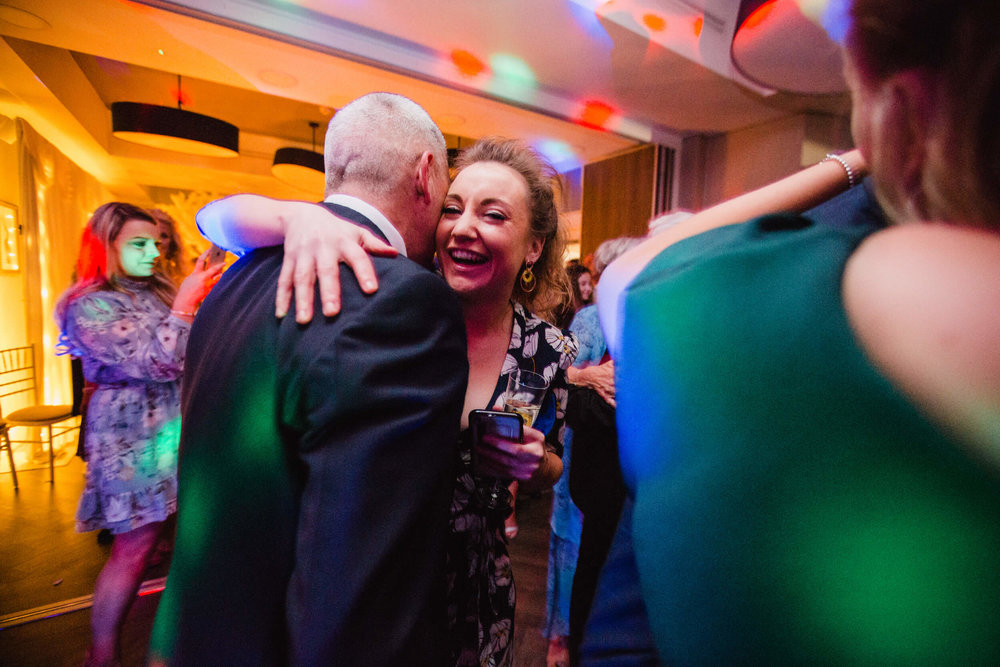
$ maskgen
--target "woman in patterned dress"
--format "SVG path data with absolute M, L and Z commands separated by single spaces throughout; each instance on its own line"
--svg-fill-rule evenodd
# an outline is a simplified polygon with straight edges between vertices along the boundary
M 451 540 L 448 565 L 449 615 L 457 665 L 511 665 L 515 594 L 504 532 L 504 519 L 513 510 L 506 481 L 513 477 L 525 491 L 551 486 L 562 473 L 560 435 L 567 392 L 565 370 L 576 356 L 576 339 L 533 314 L 531 308 L 544 308 L 554 286 L 562 284 L 561 245 L 557 241 L 558 220 L 551 189 L 538 158 L 521 144 L 507 140 L 482 140 L 458 157 L 457 174 L 447 195 L 437 231 L 438 260 L 444 277 L 462 301 L 467 330 L 470 377 L 464 411 L 501 406 L 508 373 L 518 367 L 537 371 L 550 381 L 550 389 L 534 429 L 526 429 L 525 441 L 542 440 L 542 454 L 516 452 L 522 460 L 501 460 L 492 448 L 477 449 L 477 474 L 473 474 L 467 459 L 473 445 L 463 441 L 461 466 L 451 512 Z
M 146 211 L 125 203 L 107 203 L 96 210 L 84 230 L 75 283 L 61 297 L 55 314 L 61 330 L 60 349 L 82 359 L 85 378 L 96 386 L 88 407 L 85 429 L 89 454 L 85 487 L 77 511 L 77 531 L 108 529 L 115 537 L 109 559 L 97 579 L 92 614 L 92 642 L 87 665 L 118 664 L 120 629 L 165 520 L 176 510 L 176 477 L 180 419 L 179 386 L 192 314 L 219 273 L 222 265 L 207 269 L 203 255 L 191 275 L 177 288 L 153 266 L 158 255 L 156 222 Z
M 563 240 L 560 233 L 550 168 L 530 149 L 515 140 L 492 138 L 481 140 L 461 154 L 436 233 L 437 257 L 441 272 L 462 303 L 467 332 L 470 373 L 463 414 L 460 458 L 451 511 L 447 571 L 448 610 L 453 662 L 460 666 L 513 664 L 514 586 L 504 530 L 504 519 L 511 511 L 510 480 L 516 480 L 527 491 L 550 487 L 562 473 L 560 434 L 567 391 L 565 372 L 576 356 L 577 340 L 533 313 L 550 312 L 569 295 L 569 286 L 562 265 Z M 328 265 L 336 268 L 342 240 L 359 241 L 372 252 L 395 253 L 352 224 L 335 225 L 327 208 L 301 202 L 287 202 L 249 195 L 238 195 L 211 204 L 198 215 L 199 227 L 210 237 L 247 240 L 247 229 L 284 233 L 274 222 L 283 218 L 287 231 L 285 275 L 294 275 L 295 249 L 307 249 L 300 261 L 314 266 L 315 256 L 327 252 Z M 534 427 L 526 427 L 523 443 L 498 439 L 496 446 L 476 448 L 477 470 L 472 472 L 467 416 L 474 409 L 501 408 L 508 375 L 517 367 L 539 372 L 549 380 L 549 389 Z M 311 298 L 296 302 L 296 318 L 301 322 L 311 318 L 312 275 L 297 274 L 297 294 L 309 294 Z M 341 250 L 343 260 L 354 266 L 362 285 L 375 274 L 356 263 L 357 253 Z M 290 291 L 280 295 L 279 312 L 287 310 Z M 277 238 L 257 239 L 256 245 L 269 245 Z

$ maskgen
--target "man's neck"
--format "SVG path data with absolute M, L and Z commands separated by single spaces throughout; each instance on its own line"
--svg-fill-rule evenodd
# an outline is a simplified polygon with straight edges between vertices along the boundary
M 403 234 L 405 230 L 398 227 L 392 214 L 371 201 L 362 197 L 341 191 L 333 194 L 328 194 L 325 201 L 345 206 L 356 211 L 370 220 L 382 233 L 393 247 L 404 256 L 408 256 L 407 247 Z

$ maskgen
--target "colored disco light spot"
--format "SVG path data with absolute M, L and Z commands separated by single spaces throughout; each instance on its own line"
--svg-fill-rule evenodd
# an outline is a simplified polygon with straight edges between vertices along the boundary
M 190 105 L 191 101 L 190 94 L 182 88 L 175 87 L 170 89 L 170 98 L 181 105 Z
M 567 9 L 578 27 L 584 31 L 598 46 L 609 49 L 613 47 L 613 43 L 595 8 L 576 2 L 568 2 Z
M 704 21 L 703 17 L 699 17 L 694 20 L 693 25 L 693 30 L 696 37 L 700 37 L 704 25 Z
M 775 7 L 777 0 L 769 0 L 747 17 L 740 29 L 743 30 L 749 30 L 759 26 L 762 23 Z
M 586 126 L 601 129 L 603 129 L 614 112 L 613 108 L 604 102 L 596 101 L 587 101 L 580 117 L 580 123 Z
M 538 153 L 545 157 L 548 162 L 560 173 L 580 166 L 580 160 L 570 145 L 563 141 L 554 139 L 543 139 L 534 143 L 533 146 Z
M 801 14 L 815 23 L 820 25 L 823 14 L 831 3 L 830 0 L 794 0 Z
M 508 54 L 496 54 L 490 60 L 490 65 L 497 78 L 514 85 L 533 88 L 537 85 L 534 72 L 521 58 Z
M 820 13 L 819 18 L 819 22 L 834 42 L 843 46 L 850 23 L 850 3 L 846 0 L 829 0 Z
M 667 23 L 661 16 L 654 14 L 648 13 L 643 16 L 643 24 L 652 31 L 657 32 L 663 31 L 666 27 Z
M 456 49 L 451 52 L 451 59 L 453 63 L 462 74 L 466 76 L 473 77 L 478 75 L 487 67 L 479 58 L 467 51 L 460 49 Z

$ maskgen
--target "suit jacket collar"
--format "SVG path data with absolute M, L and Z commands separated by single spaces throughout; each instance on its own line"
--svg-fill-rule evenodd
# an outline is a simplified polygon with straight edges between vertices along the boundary
M 405 243 L 402 236 L 392 223 L 375 207 L 361 199 L 346 194 L 332 194 L 323 203 L 334 212 L 352 221 L 363 225 L 373 230 L 379 236 L 385 240 L 403 256 L 407 256 Z

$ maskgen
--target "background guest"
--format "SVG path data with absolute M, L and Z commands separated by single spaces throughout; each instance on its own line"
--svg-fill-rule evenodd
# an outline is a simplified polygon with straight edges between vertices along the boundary
M 115 537 L 109 558 L 97 579 L 92 610 L 92 640 L 87 665 L 117 665 L 121 625 L 134 597 L 164 522 L 176 511 L 177 448 L 179 433 L 179 389 L 190 322 L 197 307 L 221 271 L 221 266 L 206 267 L 203 254 L 191 275 L 177 288 L 155 268 L 157 227 L 153 218 L 140 208 L 124 203 L 107 203 L 96 210 L 84 231 L 74 284 L 61 297 L 56 309 L 61 351 L 82 359 L 85 378 L 95 385 L 84 426 L 88 452 L 86 481 L 76 517 L 77 531 L 108 529 Z
M 594 286 L 591 270 L 580 261 L 572 261 L 566 264 L 566 272 L 572 289 L 571 298 L 556 311 L 554 323 L 561 328 L 567 328 L 575 315 L 580 309 L 593 303 L 593 294 Z
M 578 556 L 574 566 L 569 613 L 569 635 L 567 644 L 571 660 L 575 663 L 577 650 L 601 569 L 614 532 L 625 495 L 618 459 L 618 446 L 615 422 L 614 365 L 608 352 L 600 326 L 596 305 L 588 305 L 577 312 L 569 329 L 580 339 L 580 352 L 569 374 L 571 384 L 570 397 L 567 403 L 567 425 L 565 441 L 572 452 L 573 463 L 568 463 L 568 489 L 573 501 L 583 514 Z M 638 237 L 621 237 L 603 242 L 593 254 L 597 280 L 610 262 L 643 240 Z

